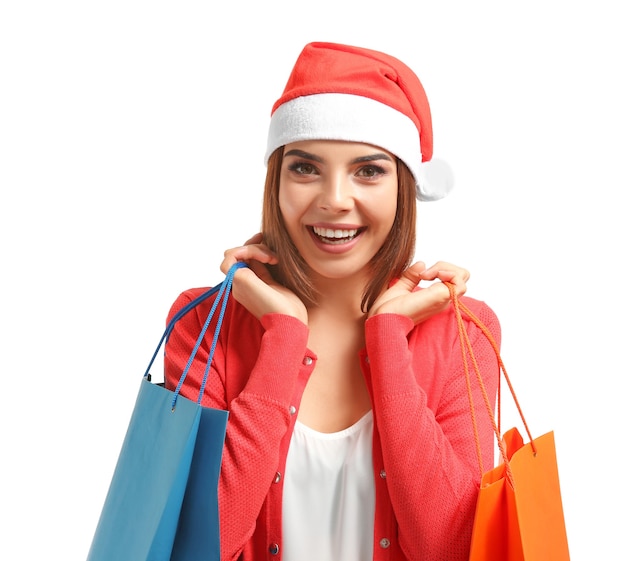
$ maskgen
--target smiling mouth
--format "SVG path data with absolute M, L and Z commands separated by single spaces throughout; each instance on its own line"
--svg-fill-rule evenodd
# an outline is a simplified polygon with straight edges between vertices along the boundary
M 351 241 L 366 229 L 365 228 L 351 229 L 336 229 L 322 228 L 313 226 L 308 228 L 316 237 L 318 239 L 324 243 L 334 245 L 344 244 Z

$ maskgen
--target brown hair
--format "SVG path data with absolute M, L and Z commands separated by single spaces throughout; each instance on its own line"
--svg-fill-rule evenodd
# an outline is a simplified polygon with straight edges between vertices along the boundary
M 385 242 L 370 262 L 372 277 L 368 283 L 362 296 L 361 307 L 365 313 L 393 278 L 397 278 L 410 265 L 415 248 L 416 226 L 416 190 L 415 179 L 405 164 L 399 158 L 397 162 L 398 182 L 398 190 L 396 214 L 391 230 Z M 314 306 L 316 302 L 316 291 L 311 281 L 308 266 L 297 250 L 288 233 L 279 206 L 279 196 L 280 175 L 284 150 L 281 146 L 271 156 L 268 162 L 263 203 L 262 230 L 265 244 L 280 257 L 278 264 L 270 268 L 274 278 L 297 295 L 307 307 Z

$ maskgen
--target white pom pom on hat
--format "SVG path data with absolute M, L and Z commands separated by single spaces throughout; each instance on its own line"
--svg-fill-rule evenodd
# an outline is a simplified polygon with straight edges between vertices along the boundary
M 333 43 L 314 42 L 306 45 L 299 56 L 281 96 L 272 108 L 265 163 L 277 148 L 286 144 L 303 140 L 341 140 L 367 143 L 380 147 L 394 154 L 406 164 L 416 179 L 418 200 L 433 201 L 446 197 L 452 189 L 454 181 L 451 167 L 444 160 L 433 159 L 433 137 L 430 106 L 421 82 L 412 70 L 398 59 L 384 53 L 363 48 Z

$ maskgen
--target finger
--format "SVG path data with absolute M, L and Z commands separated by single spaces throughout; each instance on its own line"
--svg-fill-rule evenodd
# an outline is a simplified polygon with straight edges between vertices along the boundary
M 424 263 L 420 261 L 418 261 L 406 269 L 397 280 L 397 282 L 392 286 L 398 291 L 403 290 L 412 292 L 422 279 L 421 273 L 426 267 Z
M 256 274 L 256 276 L 260 279 L 266 284 L 273 284 L 274 280 L 271 274 L 265 265 L 257 261 L 253 261 L 249 264 L 249 268 Z
M 244 245 L 260 244 L 263 240 L 263 234 L 259 232 L 260 233 L 257 233 L 245 242 Z
M 276 264 L 278 260 L 277 256 L 266 246 L 262 244 L 252 244 L 230 249 L 224 252 L 224 259 L 219 268 L 225 273 L 238 261 L 246 262 L 250 266 L 254 260 L 264 264 Z
M 446 309 L 450 305 L 451 297 L 450 291 L 444 283 L 440 282 L 436 282 L 412 296 L 416 299 L 411 315 L 414 322 L 419 323 Z
M 229 249 L 224 252 L 224 257 L 241 261 L 250 261 L 255 260 L 264 263 L 274 264 L 278 262 L 276 254 L 263 244 L 251 244 Z
M 467 287 L 465 276 L 457 271 L 443 271 L 439 271 L 438 278 L 441 282 L 437 282 L 433 283 L 432 287 L 445 285 L 448 292 L 451 293 L 452 288 L 457 297 L 459 297 L 466 293 Z
M 439 279 L 443 280 L 443 276 L 447 280 L 457 280 L 465 282 L 470 279 L 470 274 L 468 270 L 445 262 L 438 262 L 438 263 L 422 271 L 421 276 L 424 280 L 432 280 Z

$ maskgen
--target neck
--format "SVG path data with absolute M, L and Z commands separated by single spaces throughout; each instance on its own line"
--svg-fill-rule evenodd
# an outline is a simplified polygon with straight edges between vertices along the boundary
M 361 309 L 361 301 L 366 282 L 362 279 L 332 279 L 324 278 L 322 279 L 316 279 L 315 285 L 318 291 L 317 305 L 313 309 L 309 310 L 309 313 L 319 314 L 320 313 L 338 316 L 343 318 L 348 321 L 359 320 L 363 319 L 364 314 Z

